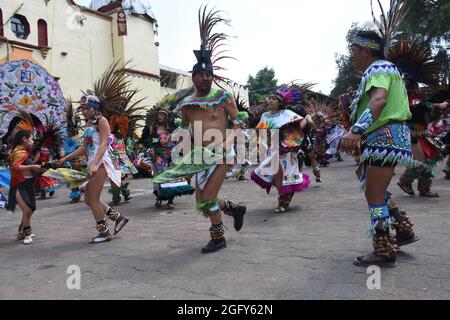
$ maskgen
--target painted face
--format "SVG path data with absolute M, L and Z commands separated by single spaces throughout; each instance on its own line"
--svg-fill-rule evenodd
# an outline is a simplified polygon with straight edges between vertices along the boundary
M 278 98 L 274 96 L 270 96 L 268 99 L 268 109 L 273 112 L 275 112 L 279 111 L 280 107 L 280 102 Z
M 213 77 L 211 73 L 207 71 L 201 71 L 199 72 L 193 76 L 193 82 L 198 91 L 205 92 L 209 92 L 211 89 L 212 85 Z

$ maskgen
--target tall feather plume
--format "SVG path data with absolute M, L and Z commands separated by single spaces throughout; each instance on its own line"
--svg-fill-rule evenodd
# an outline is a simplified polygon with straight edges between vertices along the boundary
M 416 82 L 432 86 L 436 86 L 440 83 L 439 73 L 440 75 L 441 65 L 434 57 L 430 49 L 416 40 L 410 42 L 402 40 L 404 41 L 400 41 L 390 48 L 388 58 L 392 62 L 405 73 L 414 78 Z
M 130 88 L 131 82 L 125 70 L 124 70 L 128 63 L 122 66 L 119 60 L 109 66 L 105 72 L 100 76 L 94 84 L 93 90 L 88 90 L 83 94 L 92 95 L 99 97 L 103 105 L 103 109 L 102 111 L 105 117 L 108 118 L 113 115 L 119 113 L 119 109 L 123 108 L 123 106 L 126 102 L 127 96 L 133 92 Z
M 229 26 L 231 25 L 231 20 L 220 16 L 225 12 L 218 10 L 212 9 L 208 11 L 208 5 L 204 6 L 201 6 L 198 13 L 198 17 L 201 43 L 201 49 L 211 51 L 212 59 L 211 59 L 214 71 L 219 71 L 228 70 L 217 63 L 227 59 L 237 60 L 235 58 L 226 54 L 231 50 L 225 49 L 229 46 L 228 43 L 230 36 L 224 33 L 219 32 L 215 32 L 216 27 L 221 24 Z M 218 75 L 214 72 L 214 80 L 217 85 L 220 86 L 220 81 L 231 85 L 235 83 L 228 78 Z
M 57 125 L 51 122 L 47 122 L 43 129 L 43 131 L 38 133 L 38 135 L 36 143 L 39 148 L 41 147 L 50 148 L 57 152 L 62 149 L 63 145 L 63 140 L 61 132 L 62 132 L 64 125 Z
M 138 123 L 145 120 L 145 114 L 143 111 L 142 103 L 146 98 L 135 100 L 136 95 L 141 91 L 132 87 L 132 83 L 126 69 L 130 62 L 128 62 L 123 65 L 119 61 L 109 66 L 100 78 L 95 82 L 93 90 L 87 90 L 85 94 L 94 95 L 101 99 L 103 106 L 102 114 L 109 120 L 114 116 L 122 117 L 122 121 L 113 121 L 112 131 L 119 129 L 119 124 L 121 127 L 121 133 L 127 127 L 127 134 L 133 134 L 135 130 L 142 126 Z M 128 117 L 128 124 L 125 125 L 124 117 Z M 123 124 L 121 126 L 119 122 Z
M 379 21 L 375 16 L 373 4 L 373 0 L 371 0 L 371 10 L 373 21 L 385 43 L 385 56 L 388 56 L 390 46 L 394 44 L 394 42 L 400 33 L 400 29 L 401 25 L 411 6 L 412 0 L 390 0 L 390 8 L 386 15 L 386 13 L 380 1 L 381 0 L 377 0 L 378 5 L 381 12 L 381 17 Z
M 244 112 L 248 111 L 247 104 L 247 100 L 246 100 L 240 96 L 240 93 L 234 95 L 235 102 L 239 112 Z
M 75 135 L 77 135 L 81 127 L 81 119 L 79 109 L 74 108 L 73 103 L 71 99 L 70 98 L 67 102 L 66 117 L 67 115 L 66 121 L 67 131 L 71 130 Z

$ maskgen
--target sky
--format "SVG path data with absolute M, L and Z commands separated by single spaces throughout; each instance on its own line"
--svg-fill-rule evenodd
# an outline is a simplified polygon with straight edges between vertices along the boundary
M 279 84 L 288 83 L 294 80 L 318 83 L 313 89 L 328 94 L 333 88 L 332 81 L 336 78 L 337 72 L 334 54 L 347 52 L 346 34 L 353 22 L 365 23 L 372 20 L 369 0 L 219 0 L 209 0 L 209 5 L 225 12 L 224 16 L 232 19 L 231 26 L 218 29 L 234 36 L 230 42 L 230 54 L 238 60 L 229 60 L 222 64 L 229 70 L 224 75 L 243 85 L 247 83 L 249 75 L 255 76 L 258 71 L 267 66 L 274 69 Z M 197 16 L 199 7 L 203 4 L 207 4 L 208 0 L 153 0 L 152 9 L 158 21 L 159 29 L 157 40 L 160 44 L 160 64 L 186 71 L 191 70 L 196 61 L 192 51 L 200 47 Z M 88 4 L 91 0 L 75 0 L 80 4 Z M 383 5 L 388 9 L 389 0 L 382 0 Z

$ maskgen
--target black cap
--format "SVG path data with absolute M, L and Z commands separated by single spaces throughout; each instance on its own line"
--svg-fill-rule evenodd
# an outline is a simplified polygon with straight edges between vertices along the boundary
M 203 45 L 201 49 L 202 50 L 195 50 L 194 53 L 197 59 L 197 64 L 194 65 L 192 72 L 193 76 L 199 72 L 203 71 L 207 71 L 213 74 L 213 65 L 211 59 L 212 51 L 210 50 L 206 50 Z

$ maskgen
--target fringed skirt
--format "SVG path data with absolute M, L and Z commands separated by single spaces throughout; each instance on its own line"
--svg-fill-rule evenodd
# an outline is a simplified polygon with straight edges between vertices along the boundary
M 357 174 L 362 188 L 365 188 L 366 182 L 366 177 L 365 173 L 368 166 L 383 167 L 395 167 L 399 165 L 411 168 L 422 165 L 413 159 L 411 140 L 411 133 L 409 127 L 404 123 L 399 122 L 383 126 L 368 135 L 363 141 L 361 149 L 361 163 L 357 171 Z

